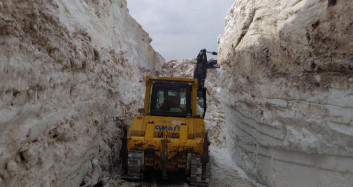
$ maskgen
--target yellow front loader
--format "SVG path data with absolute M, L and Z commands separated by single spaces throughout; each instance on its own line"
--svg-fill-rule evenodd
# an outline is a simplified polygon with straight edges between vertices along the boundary
M 197 102 L 202 103 L 204 98 L 197 98 L 198 84 L 197 79 L 176 78 L 161 78 L 153 79 L 147 76 L 146 81 L 145 106 L 143 113 L 135 116 L 130 127 L 126 129 L 126 137 L 123 141 L 122 156 L 123 178 L 134 179 L 143 179 L 144 171 L 149 167 L 162 172 L 162 176 L 166 178 L 168 173 L 183 170 L 189 177 L 189 182 L 193 185 L 207 185 L 209 178 L 209 163 L 208 148 L 209 144 L 203 118 L 204 109 L 199 107 L 199 111 L 197 111 Z M 199 94 L 200 96 L 205 94 Z
M 206 50 L 201 50 L 195 70 L 194 79 L 182 78 L 156 78 L 146 77 L 146 89 L 144 105 L 144 109 L 140 110 L 140 114 L 135 116 L 130 126 L 125 130 L 125 134 L 122 143 L 121 156 L 122 164 L 122 178 L 139 180 L 144 178 L 145 172 L 149 169 L 160 171 L 163 178 L 167 178 L 168 173 L 172 172 L 181 171 L 186 174 L 190 184 L 200 186 L 208 185 L 210 173 L 209 160 L 209 143 L 204 122 L 204 117 L 206 109 L 206 89 L 203 87 L 207 72 L 207 68 L 213 68 L 207 63 Z M 214 67 L 216 63 L 212 61 Z

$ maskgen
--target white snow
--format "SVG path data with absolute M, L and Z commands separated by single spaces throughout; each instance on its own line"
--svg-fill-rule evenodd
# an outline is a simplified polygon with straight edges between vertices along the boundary
M 232 158 L 248 175 L 253 177 L 261 183 L 272 186 L 353 186 L 353 168 L 345 167 L 353 165 L 353 133 L 352 129 L 353 113 L 353 99 L 352 64 L 353 51 L 351 45 L 353 10 L 353 1 L 335 1 L 305 0 L 301 1 L 281 0 L 240 0 L 234 2 L 226 17 L 226 27 L 223 35 L 219 37 L 220 46 L 218 56 L 222 69 L 219 79 L 221 90 L 220 102 L 225 106 L 227 130 L 231 140 L 228 147 L 232 153 Z
M 119 156 L 121 128 L 124 124 L 129 124 L 131 118 L 143 104 L 144 80 L 146 75 L 154 75 L 156 70 L 164 63 L 163 58 L 151 48 L 149 36 L 128 13 L 125 0 L 101 1 L 73 1 L 65 0 L 43 1 L 22 1 L 2 0 L 0 4 L 0 143 L 0 186 L 93 186 L 103 177 L 115 176 L 118 169 L 116 165 Z

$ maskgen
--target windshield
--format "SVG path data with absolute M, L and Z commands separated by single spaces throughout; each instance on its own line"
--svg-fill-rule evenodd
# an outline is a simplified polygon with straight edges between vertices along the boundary
M 151 102 L 150 113 L 151 115 L 170 116 L 186 116 L 188 112 L 191 114 L 191 106 L 190 102 L 191 94 L 191 85 L 186 83 L 177 83 L 157 82 L 153 84 Z

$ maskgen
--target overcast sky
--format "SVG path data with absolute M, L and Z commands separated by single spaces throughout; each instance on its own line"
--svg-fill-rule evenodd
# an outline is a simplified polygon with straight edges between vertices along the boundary
M 228 9 L 230 8 L 234 0 L 127 0 L 128 6 L 130 13 L 142 26 L 150 35 L 153 40 L 152 43 L 153 48 L 163 56 L 168 61 L 174 59 L 178 59 L 178 60 L 196 57 L 200 49 L 205 48 L 210 51 L 217 51 L 218 49 L 217 37 L 224 32 L 224 18 Z

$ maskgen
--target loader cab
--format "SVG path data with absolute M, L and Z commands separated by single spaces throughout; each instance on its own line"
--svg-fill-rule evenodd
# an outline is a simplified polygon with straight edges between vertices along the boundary
M 164 116 L 181 117 L 185 117 L 192 114 L 191 105 L 191 99 L 192 85 L 189 83 L 167 82 L 154 82 L 152 85 L 152 90 L 150 104 L 150 115 L 155 116 Z
M 206 110 L 206 90 L 197 90 L 197 79 L 175 78 L 162 78 L 152 79 L 147 76 L 146 83 L 145 113 L 145 115 L 155 116 L 178 117 L 190 117 L 203 118 Z

